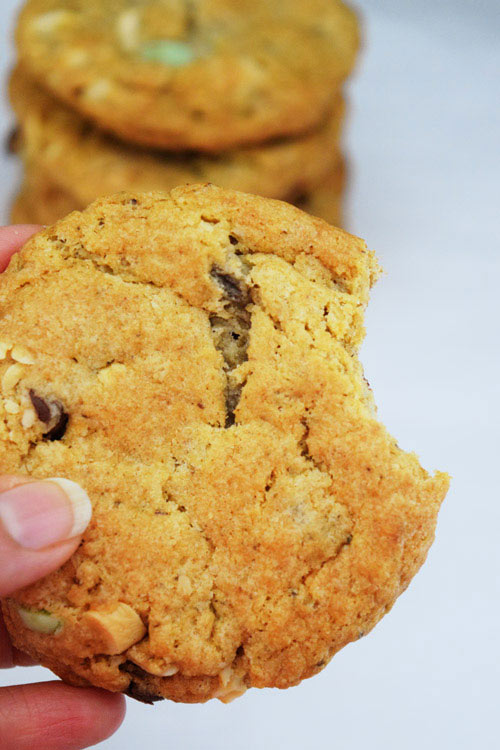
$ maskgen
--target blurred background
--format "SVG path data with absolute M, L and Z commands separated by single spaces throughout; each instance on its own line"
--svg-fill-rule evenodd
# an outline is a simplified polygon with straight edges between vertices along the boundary
M 360 749 L 498 748 L 497 710 L 500 669 L 498 642 L 500 579 L 498 456 L 500 445 L 500 387 L 499 322 L 500 236 L 499 232 L 500 114 L 498 79 L 500 67 L 500 5 L 498 0 L 361 0 L 355 4 L 363 16 L 364 46 L 354 77 L 348 84 L 349 116 L 344 144 L 351 164 L 345 226 L 365 238 L 378 255 L 386 272 L 375 288 L 367 317 L 367 340 L 361 353 L 367 376 L 375 392 L 380 417 L 404 449 L 417 451 L 425 468 L 449 470 L 454 480 L 440 516 L 436 540 L 425 566 L 392 610 L 368 637 L 340 652 L 322 674 L 289 691 L 253 690 L 228 707 L 215 701 L 199 707 L 163 703 L 150 707 L 129 700 L 128 716 L 118 734 L 100 746 L 109 750 L 125 750 L 135 747 L 218 750 L 321 747 Z M 9 40 L 19 2 L 2 0 L 0 11 L 0 63 L 4 87 L 13 53 Z M 7 221 L 9 203 L 19 181 L 19 166 L 4 154 L 1 158 L 0 219 Z M 22 669 L 0 673 L 0 684 L 52 678 L 44 669 Z M 7 136 L 12 121 L 5 94 L 0 101 L 0 132 Z

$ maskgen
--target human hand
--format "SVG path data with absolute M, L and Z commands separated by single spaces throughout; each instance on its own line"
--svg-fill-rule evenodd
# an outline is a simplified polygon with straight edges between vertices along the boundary
M 91 507 L 85 492 L 77 485 L 66 480 L 39 481 L 23 476 L 0 476 L 0 597 L 6 596 L 46 575 L 61 566 L 77 548 L 82 534 L 90 519 Z M 56 681 L 0 688 L 0 747 L 4 750 L 76 750 L 96 744 L 109 736 L 118 728 L 124 717 L 125 705 L 123 696 L 94 688 L 75 688 Z M 10 258 L 38 228 L 32 226 L 0 227 L 0 272 L 6 269 Z M 33 661 L 13 647 L 0 614 L 0 668 L 32 665 Z

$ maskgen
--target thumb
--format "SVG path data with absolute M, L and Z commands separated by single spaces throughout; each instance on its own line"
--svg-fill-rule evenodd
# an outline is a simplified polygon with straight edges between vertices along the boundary
M 15 591 L 36 581 L 62 565 L 78 547 L 81 535 L 89 523 L 92 511 L 90 501 L 85 491 L 77 484 L 69 480 L 57 478 L 37 481 L 24 477 L 0 476 L 0 597 L 9 595 Z

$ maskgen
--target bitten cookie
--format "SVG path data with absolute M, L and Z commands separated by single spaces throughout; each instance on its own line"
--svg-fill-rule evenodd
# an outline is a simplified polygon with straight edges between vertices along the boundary
M 20 134 L 17 140 L 19 151 L 31 170 L 41 170 L 61 189 L 77 198 L 78 207 L 86 206 L 98 197 L 125 190 L 139 191 L 162 190 L 167 191 L 183 183 L 213 182 L 224 187 L 276 198 L 292 200 L 301 193 L 310 191 L 320 184 L 339 159 L 339 142 L 345 105 L 339 96 L 333 111 L 319 129 L 297 139 L 284 139 L 217 155 L 176 154 L 151 151 L 124 144 L 104 134 L 47 94 L 19 68 L 11 78 L 10 93 L 12 102 L 20 123 Z
M 445 474 L 427 475 L 414 454 L 405 454 L 380 423 L 356 353 L 363 337 L 363 311 L 379 267 L 364 242 L 283 203 L 204 185 L 179 188 L 169 193 L 125 194 L 98 201 L 31 238 L 0 279 L 0 470 L 38 477 L 64 476 L 83 484 L 93 503 L 93 519 L 76 554 L 59 570 L 3 601 L 4 618 L 14 643 L 73 685 L 96 685 L 150 702 L 162 697 L 180 701 L 230 700 L 250 687 L 288 687 L 320 671 L 340 648 L 366 634 L 393 604 L 423 562 L 433 538 L 438 509 L 449 484 Z
M 281 136 L 296 135 L 317 127 L 325 118 L 356 58 L 359 32 L 355 14 L 338 0 L 282 0 L 275 2 L 264 0 L 148 0 L 29 0 L 20 15 L 17 38 L 20 59 L 30 75 L 99 126 L 135 143 L 177 150 L 189 149 L 220 151 Z

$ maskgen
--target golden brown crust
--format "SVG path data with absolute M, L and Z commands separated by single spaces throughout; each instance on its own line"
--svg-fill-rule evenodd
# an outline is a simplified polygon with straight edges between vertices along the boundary
M 175 150 L 194 149 L 215 152 L 280 136 L 293 136 L 315 128 L 324 118 L 356 58 L 359 33 L 356 15 L 338 0 L 283 0 L 279 3 L 255 0 L 250 4 L 244 0 L 151 0 L 138 6 L 127 0 L 67 0 L 62 9 L 60 0 L 29 0 L 21 13 L 17 33 L 20 60 L 40 83 L 101 127 L 134 143 Z
M 291 199 L 316 187 L 334 167 L 339 158 L 339 142 L 345 106 L 340 96 L 328 119 L 319 129 L 298 139 L 285 139 L 214 156 L 189 154 L 177 155 L 126 145 L 104 134 L 44 92 L 40 86 L 32 82 L 20 68 L 12 76 L 10 88 L 11 99 L 20 122 L 19 150 L 24 160 L 32 170 L 42 171 L 64 191 L 76 197 L 78 207 L 83 207 L 100 196 L 127 190 L 137 191 L 168 190 L 185 183 L 211 182 L 223 187 L 280 199 Z
M 379 267 L 363 242 L 283 203 L 202 185 L 179 188 L 168 194 L 124 194 L 101 200 L 35 236 L 11 263 L 0 285 L 0 341 L 8 343 L 1 363 L 0 471 L 25 472 L 36 477 L 66 476 L 84 485 L 93 502 L 94 515 L 80 548 L 62 569 L 3 602 L 4 617 L 15 644 L 73 684 L 94 684 L 150 701 L 159 696 L 187 702 L 233 698 L 247 687 L 288 687 L 318 672 L 341 647 L 369 631 L 390 607 L 422 563 L 433 537 L 437 513 L 449 483 L 445 474 L 427 475 L 413 454 L 404 454 L 378 421 L 356 354 L 363 335 L 362 313 Z M 67 414 L 66 430 L 52 441 L 46 438 L 46 425 L 26 417 L 32 392 Z M 26 629 L 18 607 L 48 611 L 61 625 L 51 634 Z M 14 342 L 33 353 L 33 362 L 12 373 Z M 143 639 L 135 612 L 148 632 Z M 128 650 L 112 655 L 121 642 Z

